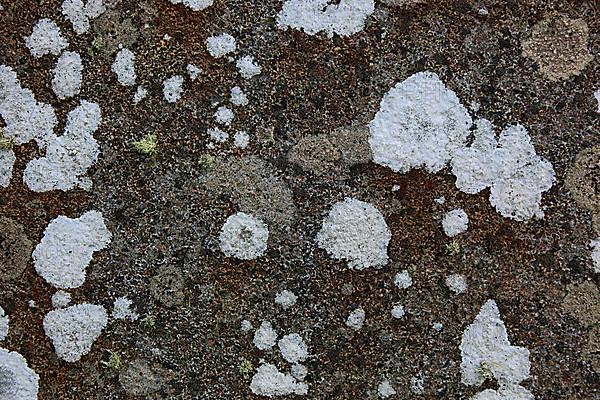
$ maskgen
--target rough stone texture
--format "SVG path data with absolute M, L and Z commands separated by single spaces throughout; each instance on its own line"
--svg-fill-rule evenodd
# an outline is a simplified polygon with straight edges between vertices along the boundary
M 563 306 L 565 310 L 579 321 L 583 326 L 593 326 L 600 323 L 600 292 L 597 285 L 591 282 L 585 282 L 579 285 L 570 285 L 568 288 L 568 292 L 563 302 Z
M 153 365 L 144 359 L 137 359 L 130 363 L 122 369 L 119 375 L 119 382 L 127 394 L 134 396 L 146 396 L 158 392 L 170 380 L 174 378 L 174 373 L 157 365 Z
M 594 147 L 582 150 L 576 156 L 574 165 L 570 168 L 566 177 L 565 185 L 579 206 L 592 212 L 595 230 L 600 236 L 600 189 L 599 185 L 600 179 L 600 146 L 594 146 Z
M 4 217 L 0 217 L 0 281 L 14 281 L 21 275 L 27 266 L 31 257 L 31 253 L 33 249 L 33 244 L 29 239 L 25 231 L 25 227 L 11 219 Z
M 184 278 L 180 270 L 175 267 L 166 266 L 160 269 L 158 273 L 150 280 L 150 291 L 155 300 L 167 307 L 174 307 L 182 304 L 184 300 L 184 293 L 183 291 L 185 283 Z

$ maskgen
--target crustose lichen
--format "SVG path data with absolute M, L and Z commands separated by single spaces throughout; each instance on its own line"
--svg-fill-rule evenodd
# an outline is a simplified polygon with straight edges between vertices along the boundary
M 158 148 L 157 139 L 156 135 L 152 134 L 148 134 L 138 141 L 134 141 L 133 144 L 134 149 L 139 153 L 145 155 L 150 156 L 154 158 L 157 154 Z

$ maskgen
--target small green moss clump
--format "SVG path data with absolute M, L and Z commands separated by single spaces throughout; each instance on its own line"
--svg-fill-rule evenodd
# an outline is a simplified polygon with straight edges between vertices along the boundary
M 452 241 L 451 243 L 447 244 L 446 245 L 446 253 L 451 256 L 455 256 L 461 253 L 461 248 L 460 243 L 456 241 Z
M 254 370 L 254 366 L 253 365 L 249 360 L 245 359 L 244 358 L 239 367 L 239 373 L 243 375 L 245 379 L 248 379 L 250 375 Z
M 153 134 L 148 134 L 138 141 L 133 141 L 133 146 L 136 151 L 141 154 L 153 157 L 153 158 L 157 155 L 158 149 L 157 137 Z
M 1 150 L 7 151 L 13 148 L 14 144 L 14 142 L 12 138 L 5 137 L 4 134 L 4 128 L 0 126 L 0 150 Z
M 198 163 L 200 167 L 203 171 L 209 171 L 213 169 L 215 164 L 215 161 L 213 156 L 209 154 L 204 154 L 200 156 Z
M 141 323 L 144 328 L 149 330 L 154 328 L 155 326 L 156 321 L 155 317 L 151 314 L 147 314 L 144 318 L 140 320 Z
M 118 371 L 122 366 L 122 362 L 121 357 L 118 353 L 111 350 L 106 350 L 109 354 L 109 356 L 108 360 L 102 360 L 101 363 L 104 368 L 109 369 L 114 371 Z

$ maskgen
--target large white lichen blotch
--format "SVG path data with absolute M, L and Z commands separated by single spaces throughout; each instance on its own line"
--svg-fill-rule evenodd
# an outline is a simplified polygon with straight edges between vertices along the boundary
M 59 28 L 55 22 L 47 18 L 43 18 L 36 23 L 30 36 L 26 38 L 26 45 L 34 57 L 38 58 L 48 54 L 58 55 L 64 49 L 68 46 L 68 41 L 63 36 Z
M 335 33 L 341 36 L 348 36 L 356 33 L 360 31 L 364 28 L 366 18 L 372 14 L 376 8 L 373 0 L 343 0 L 339 1 L 323 0 L 286 0 L 283 5 L 282 10 L 278 13 L 277 20 L 278 27 L 284 29 L 289 27 L 295 29 L 302 30 L 308 34 L 314 35 L 320 32 L 325 32 L 330 38 Z
M 0 149 L 0 187 L 6 187 L 9 185 L 12 178 L 12 174 L 15 161 L 16 161 L 16 157 L 12 149 L 4 150 L 6 149 Z
M 219 58 L 236 50 L 236 41 L 234 37 L 226 33 L 221 34 L 216 36 L 211 36 L 207 38 L 206 43 L 207 49 L 209 53 L 212 57 Z
M 19 353 L 0 348 L 0 399 L 5 400 L 37 400 L 39 387 L 39 377 L 37 373 L 28 367 L 26 359 Z
M 292 333 L 284 336 L 278 341 L 278 345 L 282 356 L 288 363 L 295 364 L 304 361 L 308 356 L 308 348 L 304 341 L 300 335 L 296 333 Z
M 454 152 L 465 145 L 472 122 L 467 110 L 460 102 L 455 93 L 447 88 L 434 72 L 419 72 L 399 83 L 386 94 L 381 102 L 379 110 L 369 125 L 370 133 L 369 141 L 375 163 L 388 167 L 397 172 L 407 172 L 414 168 L 424 168 L 430 172 L 438 172 L 449 162 Z
M 4 310 L 0 305 L 0 341 L 1 341 L 5 340 L 8 335 L 9 329 L 9 319 L 8 315 L 6 315 Z M 0 394 L 2 394 L 1 390 Z
M 362 327 L 364 323 L 366 316 L 365 310 L 361 308 L 357 308 L 351 312 L 347 318 L 346 323 L 347 326 L 356 331 L 360 330 Z
M 249 214 L 238 212 L 227 219 L 220 232 L 220 247 L 222 252 L 229 257 L 234 257 L 244 260 L 251 260 L 259 257 L 266 251 L 269 232 L 266 224 L 261 220 Z
M 319 247 L 325 249 L 334 259 L 347 260 L 349 267 L 360 270 L 370 267 L 381 267 L 387 264 L 388 260 L 387 247 L 391 237 L 391 233 L 380 211 L 371 204 L 352 198 L 348 198 L 343 201 L 336 203 L 332 208 L 323 222 L 322 227 L 315 238 Z
M 175 103 L 180 99 L 183 88 L 183 77 L 179 75 L 176 75 L 163 81 L 163 94 L 166 101 L 170 103 Z
M 260 350 L 267 350 L 273 347 L 276 343 L 277 338 L 277 334 L 273 328 L 270 322 L 264 320 L 259 327 L 255 332 L 253 340 L 254 345 Z
M 466 231 L 468 227 L 469 218 L 464 210 L 459 208 L 451 211 L 445 214 L 442 223 L 443 228 L 446 235 L 450 237 L 453 237 Z
M 511 345 L 508 339 L 507 331 L 496 304 L 494 300 L 488 300 L 482 307 L 474 322 L 468 326 L 463 335 L 460 347 L 462 360 L 461 366 L 462 384 L 480 386 L 485 380 L 486 374 L 490 374 L 501 384 L 518 384 L 529 377 L 530 371 L 529 350 L 525 348 Z
M 120 297 L 115 299 L 113 307 L 112 318 L 120 320 L 126 320 L 135 321 L 140 317 L 137 313 L 131 309 L 133 302 L 129 299 L 125 297 Z
M 255 61 L 254 57 L 250 55 L 246 55 L 246 56 L 239 58 L 236 63 L 236 66 L 239 71 L 241 76 L 245 79 L 248 80 L 261 73 L 262 69 L 259 64 Z
M 50 311 L 44 318 L 43 325 L 46 336 L 51 340 L 58 356 L 62 359 L 68 362 L 75 362 L 90 351 L 93 344 L 107 324 L 108 318 L 106 311 L 103 306 L 88 304 L 80 304 L 61 309 Z
M 199 11 L 204 9 L 212 5 L 213 4 L 213 0 L 171 0 L 169 1 L 173 4 L 182 4 L 188 7 L 194 11 Z
M 118 81 L 121 85 L 130 86 L 134 85 L 136 80 L 135 65 L 134 67 L 135 58 L 135 54 L 127 48 L 124 48 L 119 50 L 111 67 L 111 69 L 117 76 Z
M 59 99 L 63 99 L 74 96 L 79 94 L 82 80 L 82 73 L 83 67 L 81 58 L 78 53 L 69 51 L 64 51 L 58 59 L 53 72 L 52 89 Z
M 55 288 L 68 289 L 77 288 L 83 284 L 86 276 L 85 269 L 92 260 L 93 253 L 103 249 L 108 245 L 111 239 L 111 234 L 106 227 L 101 213 L 97 211 L 88 211 L 78 218 L 72 219 L 64 216 L 60 216 L 50 222 L 41 241 L 36 247 L 32 255 L 36 272 Z
M 308 391 L 308 387 L 304 382 L 299 382 L 291 375 L 279 372 L 276 366 L 265 362 L 264 364 L 260 365 L 252 379 L 250 386 L 253 393 L 257 395 L 269 397 L 281 396 L 285 396 L 293 394 L 300 395 L 305 395 Z
M 535 400 L 533 394 L 526 389 L 518 385 L 512 385 L 501 385 L 498 390 L 491 389 L 487 389 L 481 392 L 470 398 L 470 400 Z
M 69 190 L 75 187 L 80 187 L 84 189 L 90 189 L 91 181 L 85 175 L 88 169 L 95 163 L 100 152 L 99 146 L 93 136 L 101 121 L 101 112 L 97 104 L 81 100 L 81 104 L 68 114 L 67 121 L 63 135 L 59 136 L 52 136 L 49 140 L 45 156 L 31 161 L 27 165 L 22 178 L 30 189 L 36 192 L 41 192 L 53 190 Z
M 74 31 L 79 35 L 88 31 L 90 26 L 90 19 L 93 19 L 99 16 L 107 10 L 103 3 L 103 0 L 88 0 L 84 2 L 83 0 L 65 0 L 61 7 L 63 15 L 72 23 Z

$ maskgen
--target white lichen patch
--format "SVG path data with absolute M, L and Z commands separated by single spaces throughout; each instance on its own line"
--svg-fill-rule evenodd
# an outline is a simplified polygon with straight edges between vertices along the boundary
M 234 37 L 226 33 L 221 34 L 216 36 L 211 36 L 206 39 L 206 43 L 207 49 L 209 53 L 212 57 L 219 58 L 236 50 L 236 41 Z
M 37 373 L 28 367 L 26 359 L 19 353 L 0 348 L 0 399 L 5 400 L 37 400 L 39 387 L 39 377 Z
M 133 97 L 133 102 L 134 104 L 138 104 L 141 101 L 146 97 L 148 93 L 147 89 L 142 86 L 138 86 L 136 91 Z
M 54 190 L 69 190 L 75 187 L 80 187 L 88 190 L 92 183 L 85 175 L 88 169 L 95 163 L 100 152 L 98 144 L 93 136 L 101 121 L 100 109 L 97 104 L 81 100 L 81 104 L 68 114 L 67 121 L 63 135 L 50 137 L 45 157 L 32 160 L 28 163 L 24 172 L 23 180 L 32 191 L 39 192 Z
M 457 274 L 447 275 L 445 282 L 446 286 L 453 292 L 457 294 L 461 294 L 467 292 L 468 286 L 466 279 L 463 275 Z
M 370 267 L 381 267 L 387 264 L 388 260 L 387 247 L 391 237 L 391 233 L 380 211 L 371 204 L 352 198 L 348 198 L 343 201 L 336 203 L 332 208 L 323 222 L 322 227 L 315 238 L 319 247 L 326 250 L 332 258 L 348 261 L 348 267 L 360 270 Z
M 397 172 L 407 172 L 414 168 L 424 168 L 430 172 L 438 172 L 449 162 L 455 151 L 465 145 L 472 122 L 467 110 L 459 101 L 455 93 L 447 88 L 434 72 L 419 72 L 399 83 L 386 94 L 381 102 L 379 110 L 369 125 L 370 133 L 369 141 L 375 163 L 388 167 Z
M 391 316 L 392 314 L 393 318 L 399 319 L 403 317 L 405 315 L 405 311 L 403 305 L 399 304 L 395 304 L 392 309 L 391 312 Z
M 347 318 L 346 323 L 347 326 L 356 331 L 360 330 L 362 327 L 364 323 L 366 316 L 365 310 L 361 308 L 357 308 L 351 312 Z
M 499 310 L 494 300 L 488 300 L 482 307 L 474 322 L 468 326 L 463 335 L 460 347 L 462 360 L 461 365 L 462 384 L 480 386 L 485 380 L 486 373 L 492 375 L 499 384 L 511 384 L 516 385 L 529 377 L 530 370 L 529 352 L 526 348 L 510 345 L 506 328 L 500 317 Z
M 107 324 L 108 318 L 106 311 L 103 306 L 88 304 L 80 304 L 61 309 L 51 311 L 44 318 L 43 325 L 45 333 L 52 342 L 58 356 L 62 359 L 68 362 L 75 362 L 90 351 L 93 344 Z
M 9 185 L 12 178 L 12 174 L 15 161 L 16 161 L 16 157 L 12 149 L 5 150 L 0 148 L 0 187 L 6 187 Z
M 307 375 L 308 374 L 308 370 L 307 369 L 304 365 L 296 363 L 292 365 L 291 370 L 291 375 L 295 378 L 300 381 L 303 381 Z
M 526 389 L 520 386 L 516 385 L 501 385 L 498 390 L 491 389 L 487 389 L 483 391 L 472 397 L 470 400 L 535 400 L 533 394 Z
M 48 18 L 43 18 L 36 23 L 30 36 L 26 38 L 26 45 L 34 57 L 38 58 L 48 54 L 58 55 L 64 49 L 68 46 L 68 41 L 65 39 L 56 23 Z
M 597 239 L 590 242 L 590 246 L 592 250 L 591 256 L 594 266 L 594 270 L 596 273 L 600 273 L 600 238 Z
M 406 289 L 412 286 L 413 282 L 412 278 L 410 274 L 407 270 L 403 270 L 395 275 L 394 279 L 394 283 L 398 288 L 402 289 Z
M 278 27 L 284 29 L 291 28 L 302 30 L 308 34 L 314 35 L 320 32 L 325 32 L 330 38 L 335 33 L 341 36 L 348 36 L 356 33 L 362 30 L 365 24 L 366 18 L 372 14 L 376 8 L 373 0 L 343 0 L 339 1 L 323 0 L 286 0 L 283 5 L 282 10 L 278 13 L 277 20 Z
M 279 305 L 285 309 L 287 309 L 291 307 L 296 304 L 297 300 L 297 296 L 292 292 L 288 290 L 283 290 L 277 294 L 275 298 L 275 303 Z
M 594 96 L 598 104 L 597 105 L 597 113 L 600 113 L 600 89 L 598 89 L 594 92 Z
M 384 379 L 379 383 L 377 391 L 379 397 L 382 398 L 388 398 L 396 394 L 395 390 L 390 383 L 388 379 Z
M 469 220 L 467 215 L 465 211 L 459 208 L 446 213 L 442 221 L 442 224 L 445 234 L 450 237 L 453 237 L 466 231 L 468 227 Z
M 10 67 L 3 65 L 0 68 L 0 102 L 0 114 L 5 123 L 3 131 L 3 137 L 12 139 L 15 145 L 23 144 L 35 139 L 40 147 L 44 147 L 52 136 L 57 120 L 54 110 L 50 105 L 37 102 L 32 92 L 28 89 L 22 88 L 16 74 Z
M 195 81 L 199 75 L 202 71 L 200 68 L 192 64 L 187 64 L 186 69 L 190 78 L 190 80 Z
M 58 59 L 53 72 L 52 89 L 59 99 L 63 99 L 74 96 L 79 94 L 82 80 L 82 73 L 83 67 L 81 58 L 78 53 L 69 51 L 64 51 Z
M 409 388 L 412 393 L 416 395 L 422 395 L 424 392 L 424 388 L 425 378 L 420 372 L 418 375 L 411 377 L 410 384 Z
M 236 66 L 240 74 L 244 79 L 248 80 L 261 73 L 262 69 L 259 65 L 255 60 L 253 56 L 247 54 L 246 56 L 239 58 L 236 63 Z
M 490 202 L 502 216 L 521 221 L 527 220 L 533 217 L 543 218 L 544 214 L 541 208 L 542 193 L 550 189 L 555 181 L 555 174 L 551 164 L 537 155 L 526 129 L 520 125 L 509 126 L 502 131 L 497 142 L 493 134 L 493 129 L 489 123 L 483 123 L 475 133 L 475 140 L 472 146 L 464 148 L 456 152 L 452 162 L 452 173 L 457 176 L 456 185 L 461 191 L 469 193 L 476 193 L 487 187 L 491 187 Z
M 72 219 L 64 216 L 60 216 L 50 222 L 41 241 L 36 247 L 32 255 L 36 272 L 55 288 L 68 289 L 77 288 L 83 284 L 86 276 L 85 269 L 92 260 L 93 253 L 105 248 L 111 240 L 111 234 L 106 227 L 101 213 L 97 211 L 88 211 L 78 218 Z
M 171 0 L 169 1 L 173 4 L 182 4 L 188 7 L 194 11 L 200 11 L 205 9 L 213 4 L 213 0 Z
M 131 309 L 133 302 L 129 299 L 125 297 L 120 297 L 115 299 L 111 316 L 115 319 L 122 320 L 126 320 L 135 321 L 140 317 L 137 313 Z
M 79 35 L 87 32 L 90 27 L 90 20 L 96 18 L 106 11 L 106 8 L 102 0 L 88 0 L 84 2 L 83 0 L 65 0 L 61 7 L 63 15 L 72 23 L 74 32 Z
M 243 149 L 247 148 L 248 144 L 249 144 L 250 138 L 247 132 L 245 131 L 238 131 L 234 136 L 234 145 L 238 148 Z
M 8 335 L 9 329 L 9 319 L 8 315 L 6 315 L 4 310 L 0 305 L 0 341 L 1 341 L 5 340 Z M 0 394 L 2 394 L 1 390 Z
M 279 396 L 287 396 L 292 394 L 301 395 L 305 395 L 308 391 L 308 387 L 305 383 L 297 381 L 292 375 L 279 372 L 276 366 L 268 363 L 263 363 L 257 370 L 251 381 L 250 387 L 253 393 L 260 396 L 272 397 Z
M 249 260 L 258 258 L 266 251 L 269 233 L 266 224 L 261 220 L 249 214 L 238 212 L 227 219 L 220 232 L 220 247 L 222 252 L 229 257 L 234 257 L 244 260 Z
M 241 331 L 244 332 L 248 332 L 253 329 L 252 323 L 248 320 L 242 320 L 240 326 Z
M 264 320 L 259 327 L 255 332 L 253 340 L 254 345 L 260 350 L 267 350 L 272 348 L 276 343 L 277 338 L 277 334 L 273 328 L 270 322 Z
M 304 361 L 308 356 L 308 348 L 304 341 L 300 335 L 296 333 L 292 333 L 284 336 L 278 341 L 278 345 L 282 356 L 288 363 L 295 364 Z
M 136 80 L 136 76 L 134 63 L 135 61 L 135 54 L 127 48 L 123 48 L 119 50 L 111 67 L 111 69 L 117 76 L 117 80 L 121 85 L 130 86 L 134 85 Z
M 209 128 L 207 131 L 207 135 L 208 134 L 212 142 L 217 143 L 223 143 L 228 140 L 229 135 L 228 133 L 224 131 L 217 127 L 213 128 Z
M 176 103 L 180 98 L 182 93 L 183 87 L 183 77 L 179 75 L 176 75 L 163 81 L 163 94 L 166 101 L 170 103 Z
M 227 107 L 223 106 L 220 106 L 216 111 L 214 114 L 215 121 L 220 124 L 227 126 L 229 126 L 233 120 L 234 118 L 234 114 L 232 110 Z
M 237 106 L 241 106 L 242 107 L 248 105 L 249 101 L 247 96 L 242 90 L 239 86 L 236 86 L 230 89 L 230 99 L 231 103 Z
M 53 308 L 57 309 L 62 308 L 63 308 L 69 305 L 71 301 L 71 294 L 62 290 L 60 290 L 53 294 L 53 295 L 51 299 Z

